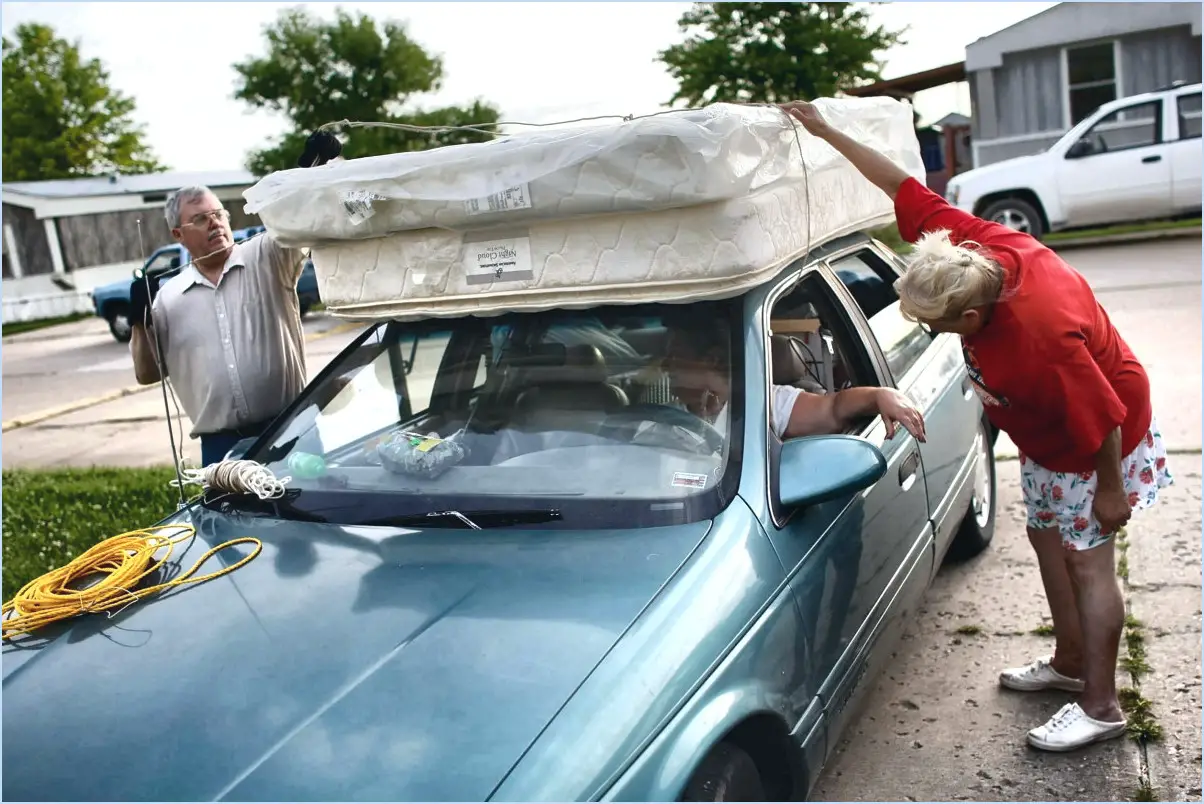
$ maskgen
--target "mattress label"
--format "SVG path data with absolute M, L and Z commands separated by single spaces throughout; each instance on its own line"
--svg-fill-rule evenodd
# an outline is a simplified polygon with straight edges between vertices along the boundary
M 386 200 L 384 197 L 370 191 L 362 190 L 353 190 L 342 193 L 341 198 L 344 210 L 353 225 L 359 225 L 376 214 L 373 202 Z
M 526 235 L 498 235 L 493 237 L 467 240 L 463 243 L 462 262 L 468 284 L 473 285 L 512 281 L 529 281 L 534 279 L 530 241 Z
M 464 202 L 466 214 L 471 215 L 500 212 L 512 211 L 531 208 L 529 185 L 524 183 L 516 186 L 482 198 L 468 200 Z

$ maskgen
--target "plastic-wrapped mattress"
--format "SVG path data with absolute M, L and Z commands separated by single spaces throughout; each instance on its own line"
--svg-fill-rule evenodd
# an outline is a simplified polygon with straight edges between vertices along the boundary
M 644 301 L 678 301 L 734 295 L 771 277 L 783 265 L 831 238 L 891 221 L 891 201 L 826 144 L 808 134 L 775 108 L 721 105 L 589 128 L 538 132 L 483 143 L 355 160 L 270 175 L 245 192 L 247 211 L 258 214 L 270 232 L 284 244 L 311 247 L 323 301 L 335 314 L 358 318 L 447 316 Z M 827 119 L 838 128 L 881 151 L 918 178 L 925 176 L 909 106 L 889 98 L 816 101 Z

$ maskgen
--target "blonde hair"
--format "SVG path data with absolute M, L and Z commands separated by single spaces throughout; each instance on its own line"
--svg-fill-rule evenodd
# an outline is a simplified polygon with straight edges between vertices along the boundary
M 894 286 L 900 301 L 900 311 L 907 319 L 932 321 L 955 318 L 972 308 L 993 303 L 1001 296 L 1006 274 L 998 264 L 983 254 L 980 245 L 971 241 L 954 244 L 947 229 L 925 233 L 917 242 L 907 270 Z

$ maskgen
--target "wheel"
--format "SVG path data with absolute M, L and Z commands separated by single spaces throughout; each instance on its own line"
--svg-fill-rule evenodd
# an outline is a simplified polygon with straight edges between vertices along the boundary
M 131 324 L 128 317 L 128 310 L 123 306 L 117 306 L 106 311 L 106 319 L 111 333 L 115 340 L 120 343 L 127 343 L 131 338 Z
M 955 561 L 963 561 L 981 554 L 990 544 L 994 534 L 996 517 L 996 467 L 990 425 L 983 419 L 979 425 L 974 446 L 973 494 L 969 508 L 949 549 L 949 557 Z
M 754 761 L 745 751 L 730 743 L 719 743 L 704 759 L 696 771 L 682 796 L 681 801 L 698 802 L 714 802 L 725 801 L 758 802 L 765 801 L 765 793 L 761 778 Z
M 992 202 L 984 210 L 980 217 L 1028 234 L 1039 240 L 1043 237 L 1044 233 L 1041 217 L 1036 208 L 1028 202 L 1018 197 L 1009 197 Z

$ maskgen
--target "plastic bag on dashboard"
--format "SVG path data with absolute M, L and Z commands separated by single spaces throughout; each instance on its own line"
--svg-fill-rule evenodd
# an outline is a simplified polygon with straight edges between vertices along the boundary
M 444 439 L 433 432 L 424 436 L 399 431 L 377 446 L 376 452 L 383 466 L 389 471 L 396 474 L 427 479 L 435 479 L 463 461 L 467 452 L 454 436 Z

